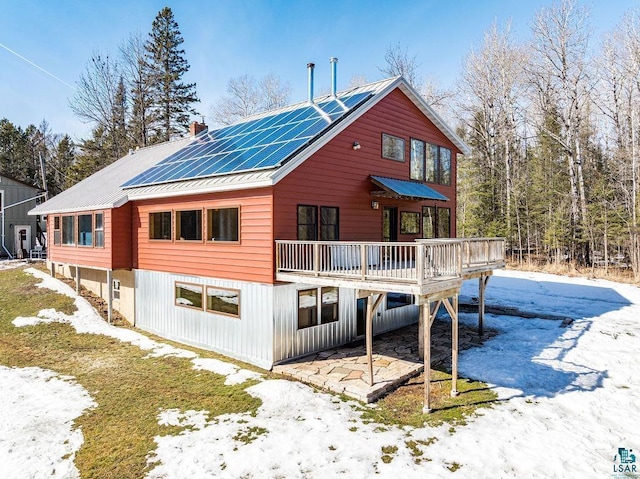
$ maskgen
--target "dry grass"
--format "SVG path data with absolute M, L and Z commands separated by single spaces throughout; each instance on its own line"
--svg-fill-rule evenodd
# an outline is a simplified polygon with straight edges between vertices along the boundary
M 223 377 L 211 373 L 194 370 L 189 360 L 172 357 L 166 358 L 144 358 L 148 354 L 138 348 L 101 335 L 78 334 L 68 325 L 55 323 L 19 328 L 14 327 L 11 322 L 16 316 L 34 316 L 42 309 L 51 307 L 69 314 L 76 310 L 71 299 L 34 286 L 37 281 L 20 270 L 0 271 L 0 364 L 19 367 L 36 366 L 75 377 L 78 383 L 87 389 L 99 406 L 77 419 L 76 424 L 81 427 L 86 440 L 76 457 L 76 464 L 83 478 L 118 479 L 143 477 L 149 469 L 146 456 L 155 449 L 154 436 L 175 433 L 178 429 L 158 425 L 157 415 L 160 410 L 173 408 L 207 410 L 211 417 L 226 413 L 254 411 L 261 402 L 243 391 L 250 383 L 234 386 L 225 386 Z
M 638 285 L 631 268 L 610 267 L 607 269 L 601 268 L 583 267 L 579 266 L 574 263 L 558 263 L 538 261 L 527 261 L 526 259 L 521 263 L 518 261 L 508 260 L 506 269 L 523 271 L 538 272 L 561 275 L 572 277 L 581 277 L 593 279 L 604 279 L 617 282 Z
M 448 372 L 431 369 L 431 380 L 430 403 L 432 411 L 426 415 L 422 413 L 424 393 L 424 373 L 412 379 L 378 402 L 376 407 L 365 411 L 364 418 L 371 421 L 385 424 L 408 425 L 415 427 L 422 427 L 425 423 L 432 426 L 448 423 L 453 426 L 466 424 L 466 418 L 477 413 L 478 408 L 491 407 L 497 399 L 497 395 L 484 383 L 458 378 L 457 387 L 459 394 L 455 397 L 450 396 L 452 378 Z

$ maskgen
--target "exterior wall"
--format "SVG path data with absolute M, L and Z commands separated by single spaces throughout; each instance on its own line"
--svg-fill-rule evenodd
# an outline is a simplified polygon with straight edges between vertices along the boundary
M 132 239 L 131 234 L 131 206 L 127 204 L 120 208 L 101 210 L 92 210 L 73 213 L 55 215 L 51 214 L 47 216 L 48 246 L 48 258 L 55 263 L 65 263 L 90 267 L 109 269 L 114 269 L 118 268 L 127 269 L 131 268 Z M 103 213 L 104 237 L 104 247 L 69 245 L 54 245 L 54 220 L 56 216 L 62 217 L 71 215 L 75 217 L 74 224 L 75 228 L 74 237 L 77 243 L 78 215 L 94 214 Z
M 270 370 L 273 363 L 273 286 L 248 282 L 235 281 L 141 270 L 135 270 L 136 292 L 136 326 L 163 337 L 217 352 Z M 175 305 L 175 281 L 215 286 L 240 290 L 240 318 L 236 318 L 192 309 Z
M 274 239 L 272 231 L 272 198 L 270 189 L 261 189 L 152 200 L 135 202 L 132 211 L 134 238 L 134 267 L 142 270 L 161 271 L 180 274 L 264 283 L 274 283 Z M 240 207 L 239 226 L 240 230 L 239 243 L 223 242 L 164 240 L 149 240 L 149 216 L 151 212 L 203 209 L 203 227 L 206 233 L 206 208 L 213 208 Z M 175 230 L 175 219 L 172 226 Z
M 287 284 L 275 286 L 274 291 L 273 305 L 274 317 L 274 350 L 273 363 L 277 363 L 307 355 L 311 353 L 346 344 L 357 338 L 357 314 L 356 291 L 348 288 L 339 288 L 339 318 L 337 322 L 300 329 L 297 326 L 297 318 L 298 291 L 318 287 L 310 284 Z M 405 306 L 386 311 L 384 302 L 378 309 L 373 321 L 374 335 L 400 328 L 418 322 L 418 306 Z
M 340 239 L 347 241 L 382 241 L 382 214 L 384 206 L 398 207 L 398 212 L 422 212 L 422 206 L 437 206 L 451 208 L 451 234 L 455 237 L 456 205 L 456 147 L 417 108 L 401 91 L 395 90 L 278 183 L 274 188 L 274 233 L 276 239 L 296 239 L 297 204 L 339 207 Z M 452 184 L 448 186 L 427 184 L 449 198 L 447 203 L 431 201 L 420 202 L 371 197 L 371 191 L 376 190 L 369 178 L 370 174 L 410 180 L 410 143 L 411 137 L 450 148 L 452 152 Z M 400 162 L 382 158 L 382 132 L 405 138 L 405 162 Z M 399 235 L 398 241 L 412 241 L 422 235 Z M 373 199 L 379 202 L 380 208 L 374 211 L 370 204 Z M 362 147 L 355 151 L 351 148 L 356 140 Z
M 0 238 L 0 256 L 6 256 L 7 252 L 3 249 L 3 244 L 12 256 L 16 257 L 18 252 L 15 247 L 15 227 L 25 225 L 31 227 L 31 239 L 30 237 L 31 249 L 36 245 L 36 233 L 38 221 L 37 217 L 28 215 L 28 211 L 36 206 L 36 200 L 30 201 L 16 206 L 10 207 L 12 205 L 37 196 L 40 190 L 22 183 L 0 175 L 0 186 L 1 200 L 0 208 L 4 207 L 5 216 L 3 219 L 0 211 L 0 221 L 4 222 L 4 238 Z M 0 223 L 0 235 L 2 226 Z
M 112 305 L 113 309 L 119 312 L 129 323 L 134 324 L 135 314 L 135 276 L 133 271 L 127 270 L 116 270 L 112 272 L 112 279 L 120 281 L 120 299 L 114 299 Z M 108 302 L 108 296 L 107 271 L 80 267 L 80 285 Z M 59 264 L 55 263 L 55 272 L 67 278 L 75 280 L 76 276 L 76 268 L 68 264 Z

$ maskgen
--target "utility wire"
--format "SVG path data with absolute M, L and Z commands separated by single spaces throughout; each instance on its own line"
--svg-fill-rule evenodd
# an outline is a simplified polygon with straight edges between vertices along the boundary
M 0 46 L 6 50 L 36 68 L 58 81 L 63 84 L 67 86 L 73 90 L 75 90 L 75 87 L 66 82 L 60 78 L 41 67 L 8 47 L 0 42 Z

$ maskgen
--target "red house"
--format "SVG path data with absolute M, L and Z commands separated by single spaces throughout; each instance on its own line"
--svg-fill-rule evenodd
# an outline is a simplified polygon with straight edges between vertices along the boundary
M 32 210 L 30 214 L 47 215 L 51 267 L 101 295 L 135 326 L 162 336 L 213 350 L 269 369 L 276 363 L 352 340 L 365 332 L 364 297 L 383 291 L 387 301 L 378 301 L 380 314 L 368 317 L 376 333 L 416 322 L 420 302 L 414 298 L 457 294 L 465 272 L 484 275 L 503 260 L 500 243 L 473 244 L 448 241 L 415 241 L 425 238 L 456 238 L 456 157 L 469 149 L 403 78 L 398 77 L 314 98 L 312 80 L 308 101 L 247 118 L 233 125 L 212 131 L 194 122 L 191 136 L 136 151 Z M 478 253 L 484 262 L 482 268 L 472 268 Z

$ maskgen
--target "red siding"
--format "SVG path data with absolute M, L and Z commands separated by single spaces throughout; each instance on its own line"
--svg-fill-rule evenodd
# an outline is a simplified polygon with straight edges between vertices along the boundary
M 241 191 L 142 201 L 134 203 L 132 211 L 134 238 L 134 268 L 247 281 L 273 283 L 274 277 L 273 265 L 274 239 L 272 232 L 272 198 L 270 189 Z M 149 212 L 232 207 L 240 207 L 240 243 L 230 243 L 149 240 Z M 206 214 L 203 210 L 203 227 L 205 222 Z
M 76 264 L 84 266 L 112 269 L 131 269 L 131 251 L 130 206 L 126 205 L 118 209 L 94 210 L 58 215 L 48 215 L 47 221 L 48 241 L 48 258 L 52 261 L 60 263 Z M 74 224 L 75 228 L 74 237 L 77 241 L 78 215 L 103 213 L 104 237 L 104 247 L 97 247 L 70 245 L 54 245 L 54 216 L 62 217 L 71 215 L 75 217 Z
M 455 158 L 459 150 L 422 113 L 400 90 L 395 90 L 277 184 L 274 188 L 274 235 L 276 239 L 296 239 L 297 204 L 336 206 L 340 208 L 340 239 L 347 241 L 382 241 L 382 212 L 384 206 L 396 206 L 399 212 L 406 211 L 421 212 L 423 204 L 451 208 L 452 235 L 455 236 L 456 178 Z M 410 180 L 410 138 L 419 139 L 430 143 L 447 147 L 452 150 L 452 182 L 451 186 L 429 185 L 449 198 L 447 203 L 430 201 L 421 202 L 375 198 L 370 195 L 375 188 L 369 178 L 370 174 Z M 405 162 L 381 158 L 382 132 L 405 138 Z M 421 235 L 399 235 L 399 241 L 411 241 Z M 373 210 L 370 203 L 374 199 L 380 203 L 379 210 Z M 355 151 L 351 148 L 355 140 L 360 144 L 362 149 Z

